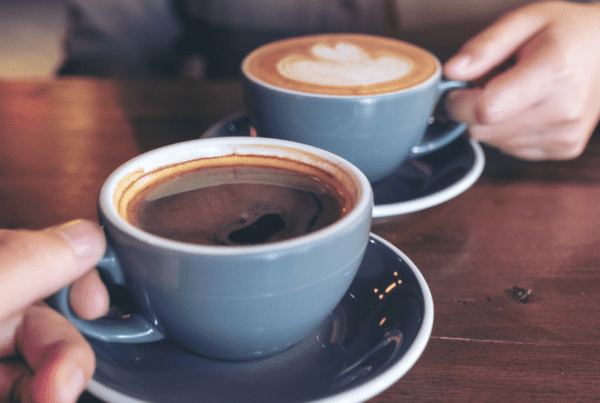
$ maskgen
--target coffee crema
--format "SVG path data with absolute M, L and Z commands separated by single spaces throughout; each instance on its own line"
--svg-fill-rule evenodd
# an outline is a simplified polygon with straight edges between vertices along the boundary
M 354 34 L 323 34 L 286 39 L 267 44 L 251 52 L 242 62 L 242 69 L 247 77 L 281 88 L 300 92 L 329 95 L 370 95 L 393 92 L 413 87 L 431 78 L 439 69 L 437 60 L 431 53 L 417 46 L 395 39 L 370 35 Z
M 206 158 L 169 166 L 137 176 L 123 192 L 117 204 L 120 215 L 131 224 L 149 233 L 173 240 L 194 244 L 223 246 L 238 245 L 252 245 L 276 242 L 301 236 L 321 229 L 335 222 L 346 214 L 351 207 L 353 198 L 335 178 L 324 171 L 298 162 L 271 157 L 246 155 Z

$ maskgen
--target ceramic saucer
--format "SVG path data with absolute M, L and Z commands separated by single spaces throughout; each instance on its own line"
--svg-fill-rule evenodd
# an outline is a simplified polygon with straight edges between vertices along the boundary
M 199 402 L 270 402 L 274 403 L 314 401 L 324 403 L 364 401 L 385 390 L 405 374 L 417 360 L 428 342 L 433 323 L 433 302 L 427 284 L 418 269 L 404 254 L 382 238 L 371 234 L 364 260 L 349 291 L 327 320 L 304 341 L 277 355 L 260 360 L 237 363 L 212 360 L 194 354 L 167 340 L 144 344 L 123 344 L 89 340 L 97 356 L 97 370 L 88 390 L 98 398 L 113 403 L 194 401 Z
M 386 218 L 418 211 L 443 203 L 461 194 L 473 185 L 481 175 L 485 164 L 484 152 L 476 140 L 470 140 L 465 136 L 461 136 L 451 144 L 435 152 L 423 157 L 410 159 L 401 165 L 395 173 L 383 180 L 373 185 L 375 205 L 373 211 L 373 219 Z M 229 136 L 250 136 L 250 118 L 243 112 L 238 112 L 216 123 L 202 134 L 201 138 Z

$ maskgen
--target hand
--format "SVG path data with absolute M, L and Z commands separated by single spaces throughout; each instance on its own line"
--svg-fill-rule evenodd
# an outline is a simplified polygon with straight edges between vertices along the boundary
M 104 315 L 108 308 L 108 295 L 95 270 L 90 270 L 105 251 L 105 239 L 99 227 L 91 222 L 80 220 L 39 231 L 17 230 L 0 230 L 0 400 L 31 402 L 75 402 L 91 378 L 95 368 L 95 359 L 92 349 L 80 333 L 62 316 L 41 301 L 66 285 L 78 279 L 71 290 L 71 303 L 75 311 L 81 316 L 89 319 Z
M 444 73 L 448 78 L 468 81 L 485 80 L 483 87 L 451 92 L 446 99 L 446 108 L 453 119 L 467 123 L 472 137 L 495 147 L 508 154 L 528 160 L 560 160 L 574 158 L 582 153 L 600 117 L 600 4 L 578 4 L 550 1 L 529 5 L 509 13 L 466 43 L 458 53 L 445 64 Z M 503 71 L 497 69 L 514 57 L 514 64 Z

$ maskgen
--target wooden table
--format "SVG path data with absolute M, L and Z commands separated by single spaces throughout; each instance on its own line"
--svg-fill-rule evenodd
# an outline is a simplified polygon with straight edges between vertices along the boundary
M 374 403 L 412 401 L 485 402 L 490 401 L 593 401 L 600 397 L 600 133 L 593 137 L 583 157 L 567 162 L 535 163 L 518 161 L 486 149 L 487 165 L 481 178 L 471 189 L 442 205 L 373 225 L 373 231 L 395 244 L 415 262 L 430 285 L 435 307 L 434 327 L 428 347 L 411 371 L 386 391 L 370 400 Z M 139 153 L 167 144 L 198 137 L 209 125 L 242 108 L 240 88 L 237 82 L 202 83 L 190 81 L 158 82 L 120 82 L 103 80 L 71 79 L 54 81 L 0 82 L 0 228 L 40 228 L 79 217 L 96 219 L 95 199 L 100 185 L 114 168 Z M 510 292 L 516 286 L 530 295 L 521 301 Z M 86 393 L 80 401 L 93 402 L 97 400 Z

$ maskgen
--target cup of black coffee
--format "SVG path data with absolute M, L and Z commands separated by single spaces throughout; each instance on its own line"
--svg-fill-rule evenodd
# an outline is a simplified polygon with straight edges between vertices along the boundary
M 361 262 L 369 237 L 373 196 L 369 181 L 360 170 L 338 156 L 314 147 L 282 140 L 255 138 L 217 138 L 180 143 L 146 153 L 124 164 L 107 179 L 99 194 L 99 214 L 107 235 L 109 247 L 99 267 L 115 284 L 126 286 L 140 310 L 126 318 L 85 321 L 72 313 L 65 288 L 58 295 L 58 307 L 85 335 L 112 342 L 143 343 L 168 338 L 201 355 L 226 360 L 245 360 L 275 354 L 297 343 L 313 331 L 337 305 L 348 289 Z

